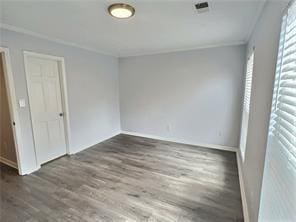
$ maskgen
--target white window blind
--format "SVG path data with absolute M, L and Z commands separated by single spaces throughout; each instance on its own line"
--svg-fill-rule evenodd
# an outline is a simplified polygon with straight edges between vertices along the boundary
M 296 222 L 296 3 L 294 2 L 289 8 L 283 18 L 282 26 L 279 44 L 277 64 L 275 77 L 273 99 L 270 120 L 268 140 L 266 154 L 262 187 L 259 216 L 259 222 Z
M 244 109 L 248 114 L 250 110 L 250 107 L 251 92 L 252 84 L 253 73 L 254 57 L 254 51 L 249 58 L 247 64 L 246 75 L 245 82 L 245 86 L 244 103 Z
M 290 8 L 287 14 L 283 19 L 282 32 L 281 32 L 279 49 L 277 65 L 273 98 L 272 110 L 270 122 L 270 128 L 269 132 L 271 136 L 274 136 L 289 153 L 290 157 L 296 159 L 296 15 L 295 6 Z M 295 160 L 294 164 L 296 164 Z
M 245 158 L 245 156 L 247 137 L 248 127 L 250 108 L 251 95 L 252 83 L 253 75 L 254 57 L 254 50 L 248 59 L 246 68 L 245 81 L 245 86 L 244 97 L 242 115 L 241 133 L 240 142 L 240 149 L 242 157 L 243 162 Z

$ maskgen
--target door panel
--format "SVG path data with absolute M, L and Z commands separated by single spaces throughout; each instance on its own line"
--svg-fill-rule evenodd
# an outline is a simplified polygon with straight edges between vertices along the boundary
M 1 52 L 0 55 L 0 108 L 1 106 L 0 113 L 0 156 L 5 159 L 10 161 L 16 165 L 17 165 L 16 150 L 14 138 L 12 125 L 8 99 L 6 82 L 5 81 L 3 62 Z
M 27 76 L 29 96 L 32 119 L 35 144 L 37 159 L 38 163 L 41 164 L 49 161 L 65 154 L 66 152 L 65 131 L 63 117 L 58 114 L 63 113 L 60 81 L 59 76 L 59 66 L 57 61 L 32 57 L 28 57 L 27 62 L 28 69 L 27 72 Z

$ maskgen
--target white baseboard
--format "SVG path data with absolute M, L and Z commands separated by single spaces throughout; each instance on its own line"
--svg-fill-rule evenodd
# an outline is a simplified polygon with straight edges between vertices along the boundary
M 73 155 L 82 151 L 96 145 L 109 139 L 122 133 L 120 132 L 122 131 L 117 131 L 117 132 L 107 137 L 105 137 L 105 138 L 95 142 L 95 143 L 90 144 L 82 147 L 74 151 L 73 151 L 69 150 L 71 151 L 67 154 L 69 155 Z
M 25 175 L 29 175 L 37 171 L 41 168 L 41 165 L 37 165 L 36 168 L 26 169 L 24 172 L 20 173 L 20 175 L 25 176 Z
M 73 155 L 86 149 L 91 147 L 95 145 L 111 138 L 115 136 L 120 134 L 122 132 L 118 131 L 117 132 L 101 140 L 96 142 L 93 144 L 88 145 L 83 147 L 79 149 L 74 151 L 74 152 L 70 150 L 71 151 L 67 154 L 69 155 Z M 41 168 L 40 164 L 39 166 L 35 166 L 37 167 L 33 169 L 27 169 L 23 172 L 20 173 L 20 175 L 28 175 L 39 170 Z M 1 162 L 1 158 L 0 160 Z
M 243 176 L 242 167 L 241 162 L 240 153 L 238 150 L 236 153 L 237 160 L 237 164 L 239 177 L 240 188 L 242 201 L 243 212 L 244 220 L 245 222 L 249 222 L 250 221 L 249 219 L 248 208 L 246 196 L 245 189 L 244 181 Z
M 122 134 L 130 135 L 135 136 L 144 137 L 153 139 L 166 141 L 170 142 L 179 143 L 187 145 L 197 146 L 199 147 L 215 149 L 222 150 L 226 151 L 237 152 L 238 148 L 226 146 L 210 144 L 197 143 L 185 141 L 183 140 L 174 139 L 170 138 L 162 137 L 146 134 L 139 133 L 126 131 L 121 131 Z
M 14 162 L 5 158 L 0 156 L 0 162 L 9 166 L 13 168 L 18 169 L 17 163 Z

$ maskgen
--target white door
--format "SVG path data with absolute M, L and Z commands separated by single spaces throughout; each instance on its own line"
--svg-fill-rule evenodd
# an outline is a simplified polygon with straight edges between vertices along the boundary
M 27 56 L 26 65 L 27 67 L 26 72 L 31 113 L 35 146 L 38 165 L 49 161 L 66 154 L 66 145 L 63 115 L 61 90 L 60 81 L 60 71 L 59 62 L 51 59 L 40 58 L 33 56 Z

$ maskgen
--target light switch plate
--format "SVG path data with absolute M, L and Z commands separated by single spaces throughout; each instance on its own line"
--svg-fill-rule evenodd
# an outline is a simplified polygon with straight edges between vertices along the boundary
M 19 107 L 22 108 L 26 107 L 26 103 L 25 99 L 20 99 L 19 102 Z

